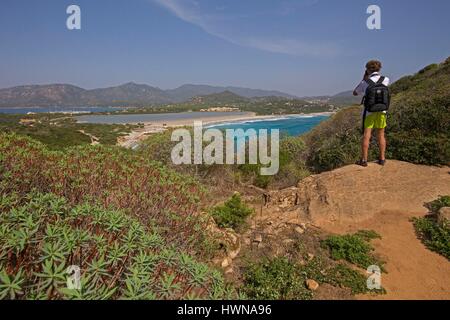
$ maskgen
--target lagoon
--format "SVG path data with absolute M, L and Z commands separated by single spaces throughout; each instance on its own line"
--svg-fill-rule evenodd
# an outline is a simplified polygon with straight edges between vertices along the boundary
M 131 114 L 109 115 L 85 115 L 76 117 L 77 121 L 81 123 L 112 124 L 128 124 L 147 123 L 162 124 L 164 123 L 170 125 L 176 122 L 178 124 L 183 122 L 187 125 L 192 124 L 193 121 L 198 120 L 209 121 L 216 120 L 225 120 L 228 118 L 232 119 L 247 118 L 251 117 L 253 113 L 243 112 L 181 112 L 179 113 L 169 113 L 147 114 Z

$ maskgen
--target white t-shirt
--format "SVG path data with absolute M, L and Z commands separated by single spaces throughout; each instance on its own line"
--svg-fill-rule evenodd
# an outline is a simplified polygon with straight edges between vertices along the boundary
M 369 86 L 369 84 L 364 80 L 363 79 L 357 87 L 356 86 L 355 92 L 359 95 L 364 96 L 366 91 Z M 376 72 L 375 72 L 371 74 L 369 78 L 376 83 L 380 78 L 381 77 L 380 73 Z M 390 83 L 390 79 L 387 77 L 386 76 L 383 82 L 383 85 L 388 86 Z M 371 114 L 369 113 L 371 112 L 367 112 L 367 115 Z M 383 111 L 383 113 L 386 113 L 386 111 Z

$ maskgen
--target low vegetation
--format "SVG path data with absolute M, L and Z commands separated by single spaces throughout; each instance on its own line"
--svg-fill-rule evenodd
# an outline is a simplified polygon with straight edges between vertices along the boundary
M 253 209 L 249 208 L 242 200 L 239 194 L 235 193 L 228 201 L 226 201 L 223 205 L 214 207 L 210 211 L 211 216 L 213 217 L 215 221 L 220 227 L 237 229 L 245 225 L 246 218 L 253 213 Z
M 243 290 L 250 299 L 265 300 L 306 300 L 312 298 L 312 294 L 305 286 L 306 277 L 302 274 L 300 266 L 296 265 L 285 258 L 276 258 L 251 264 L 250 264 L 244 276 L 244 283 Z
M 442 207 L 450 207 L 450 196 L 443 196 L 427 205 L 430 210 L 432 215 L 420 218 L 414 218 L 413 221 L 418 236 L 429 249 L 438 253 L 450 260 L 450 224 L 444 223 L 438 223 L 436 216 Z
M 0 292 L 1 298 L 46 299 L 115 299 L 119 298 L 144 299 L 217 298 L 226 297 L 231 291 L 225 287 L 221 274 L 200 262 L 208 259 L 213 239 L 205 233 L 207 218 L 197 214 L 199 200 L 204 192 L 201 186 L 191 178 L 184 176 L 131 152 L 120 148 L 100 146 L 83 146 L 68 148 L 63 151 L 52 151 L 39 142 L 26 137 L 1 133 L 0 138 Z M 82 270 L 82 291 L 75 292 L 65 289 L 66 270 L 69 265 L 78 265 Z
M 171 141 L 171 130 L 161 133 L 153 134 L 146 139 L 141 145 L 138 150 L 139 154 L 152 160 L 160 162 L 166 166 L 181 173 L 188 174 L 197 178 L 205 185 L 214 186 L 216 180 L 229 181 L 239 184 L 251 184 L 260 188 L 282 188 L 294 185 L 301 179 L 311 174 L 302 158 L 306 148 L 304 141 L 296 137 L 282 137 L 280 142 L 279 165 L 279 172 L 273 176 L 263 176 L 260 174 L 261 164 L 223 165 L 173 165 L 171 158 L 171 151 L 176 143 Z
M 331 257 L 336 260 L 344 260 L 353 264 L 363 269 L 367 269 L 370 265 L 376 265 L 382 269 L 384 263 L 372 254 L 373 248 L 369 242 L 371 239 L 380 238 L 378 234 L 373 231 L 360 231 L 354 234 L 340 235 L 332 235 L 322 242 L 323 246 L 329 249 Z
M 431 202 L 426 205 L 432 214 L 437 214 L 441 208 L 446 207 L 450 207 L 450 195 L 446 195 L 448 196 L 442 196 L 435 200 Z
M 177 248 L 158 233 L 157 228 L 147 226 L 122 210 L 106 209 L 101 205 L 94 205 L 87 203 L 72 205 L 64 198 L 51 194 L 31 193 L 22 198 L 16 194 L 0 197 L 0 299 L 144 299 L 221 298 L 232 295 L 232 291 L 225 286 L 221 273 L 196 260 L 192 255 Z M 67 280 L 70 275 L 68 268 L 74 265 L 81 269 L 81 289 L 76 290 L 67 286 Z
M 193 179 L 176 173 L 165 167 L 121 148 L 100 146 L 84 146 L 69 148 L 64 151 L 50 151 L 44 145 L 29 138 L 15 135 L 0 134 L 0 194 L 16 193 L 22 195 L 35 191 L 43 193 L 51 193 L 66 198 L 70 204 L 95 201 L 107 208 L 112 206 L 133 215 L 146 224 L 150 224 L 161 229 L 162 234 L 181 247 L 188 247 L 200 242 L 203 233 L 196 232 L 203 227 L 204 221 L 196 214 L 204 189 Z
M 312 278 L 320 284 L 327 284 L 339 288 L 346 288 L 350 290 L 352 294 L 359 294 L 373 292 L 380 293 L 380 290 L 372 291 L 368 289 L 366 284 L 367 278 L 360 272 L 355 270 L 344 264 L 334 264 L 326 263 L 324 259 L 319 258 L 315 258 L 304 265 L 299 264 L 284 257 L 279 257 L 270 259 L 266 258 L 261 261 L 250 263 L 247 267 L 244 274 L 244 283 L 241 289 L 248 298 L 260 300 L 309 300 L 314 298 L 314 293 L 307 288 L 306 281 Z
M 91 144 L 93 141 L 91 137 L 95 137 L 97 142 L 104 145 L 116 145 L 118 137 L 128 134 L 133 129 L 139 127 L 136 125 L 118 125 L 96 124 L 78 123 L 71 116 L 62 114 L 46 114 L 24 115 L 10 115 L 2 114 L 0 117 L 0 131 L 10 133 L 14 133 L 28 136 L 45 144 L 51 149 L 56 150 L 60 150 L 69 147 Z

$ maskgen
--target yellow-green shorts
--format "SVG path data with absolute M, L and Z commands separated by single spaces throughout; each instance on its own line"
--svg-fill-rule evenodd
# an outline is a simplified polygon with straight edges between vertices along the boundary
M 375 112 L 377 113 L 372 113 L 366 116 L 364 124 L 364 128 L 369 129 L 367 128 L 376 129 L 382 129 L 386 128 L 387 124 L 386 118 L 387 118 L 385 113 L 381 112 Z

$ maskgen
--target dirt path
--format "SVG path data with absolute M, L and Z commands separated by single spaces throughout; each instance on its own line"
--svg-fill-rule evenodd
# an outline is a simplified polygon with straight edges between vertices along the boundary
M 89 133 L 88 133 L 83 130 L 79 130 L 77 131 L 87 136 L 91 139 L 91 145 L 98 145 L 99 143 L 99 138 Z
M 360 296 L 361 299 L 450 299 L 450 261 L 444 257 L 427 249 L 417 237 L 410 218 L 426 215 L 428 211 L 423 204 L 436 199 L 441 195 L 450 194 L 450 168 L 415 165 L 398 161 L 389 161 L 384 168 L 371 163 L 368 168 L 349 166 L 306 178 L 296 187 L 271 193 L 266 207 L 262 214 L 267 217 L 273 216 L 283 220 L 295 218 L 303 222 L 309 222 L 327 232 L 342 234 L 353 232 L 364 229 L 377 231 L 383 239 L 372 241 L 376 251 L 386 262 L 387 274 L 382 274 L 382 283 L 388 294 L 380 296 Z
M 323 228 L 324 230 L 335 233 L 348 233 L 363 229 L 369 229 L 374 230 L 382 236 L 382 240 L 372 240 L 376 253 L 386 261 L 386 269 L 388 273 L 382 274 L 382 285 L 387 291 L 387 295 L 373 296 L 360 296 L 361 299 L 450 299 L 450 262 L 444 257 L 427 249 L 417 238 L 412 224 L 410 220 L 415 215 L 399 212 L 383 212 L 370 219 L 363 222 L 338 226 L 331 225 Z

